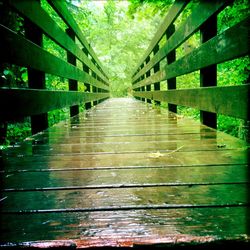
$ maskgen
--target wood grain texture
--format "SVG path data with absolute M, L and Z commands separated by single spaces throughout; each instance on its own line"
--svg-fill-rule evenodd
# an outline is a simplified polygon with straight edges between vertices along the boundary
M 249 181 L 248 176 L 249 153 L 248 144 L 233 137 L 200 124 L 188 118 L 181 117 L 165 110 L 157 109 L 130 98 L 118 98 L 107 100 L 78 116 L 62 122 L 41 133 L 28 138 L 22 143 L 2 152 L 0 176 L 1 189 L 0 226 L 0 243 L 4 247 L 9 241 L 20 247 L 29 242 L 30 246 L 64 244 L 76 247 L 134 246 L 139 245 L 143 247 L 149 244 L 169 247 L 183 245 L 189 246 L 206 244 L 210 247 L 219 244 L 237 243 L 245 247 L 248 243 L 247 223 L 249 219 L 248 192 Z
M 84 213 L 75 213 L 29 214 L 19 215 L 19 220 L 16 220 L 16 215 L 5 215 L 0 228 L 2 233 L 1 237 L 9 240 L 18 235 L 20 242 L 30 239 L 31 241 L 40 240 L 52 240 L 65 238 L 70 239 L 84 246 L 110 246 L 113 241 L 114 246 L 120 246 L 119 242 L 130 242 L 131 245 L 142 244 L 151 240 L 155 244 L 167 243 L 170 245 L 177 240 L 180 245 L 184 243 L 189 244 L 193 241 L 199 244 L 199 238 L 201 242 L 212 242 L 217 240 L 236 239 L 246 241 L 247 237 L 240 234 L 245 230 L 247 217 L 245 207 L 238 207 L 223 209 L 219 208 L 203 209 L 150 210 L 128 211 L 115 211 Z M 27 220 L 33 227 L 27 227 Z M 233 219 L 237 217 L 237 221 Z M 220 223 L 223 219 L 224 223 Z M 15 233 L 12 229 L 15 228 Z

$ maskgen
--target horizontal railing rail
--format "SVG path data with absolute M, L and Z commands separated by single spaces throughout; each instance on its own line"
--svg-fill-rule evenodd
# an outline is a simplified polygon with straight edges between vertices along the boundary
M 58 0 L 47 0 L 58 14 L 72 30 L 88 53 L 92 57 L 94 62 L 101 71 L 106 78 L 108 78 L 104 70 L 102 65 L 91 46 L 89 45 L 79 27 L 69 11 L 64 1 Z
M 0 26 L 0 33 L 3 38 L 1 43 L 1 47 L 6 49 L 2 55 L 2 60 L 7 61 L 10 63 L 27 67 L 31 67 L 34 69 L 58 76 L 79 81 L 88 83 L 96 87 L 108 90 L 109 88 L 101 82 L 92 76 L 82 70 L 71 64 L 59 58 L 44 50 L 32 42 L 1 25 Z M 7 48 L 12 48 L 8 51 Z
M 176 90 L 160 91 L 138 92 L 137 96 L 158 101 L 167 101 L 173 104 L 177 105 L 186 106 L 199 109 L 210 112 L 231 116 L 242 119 L 246 119 L 248 115 L 248 110 L 250 91 L 250 86 L 246 84 L 247 85 L 234 86 L 212 87 L 207 87 L 191 89 L 182 89 Z
M 160 70 L 153 75 L 134 84 L 133 87 L 136 88 L 148 85 L 157 82 L 170 79 L 174 77 L 180 76 L 214 64 L 220 63 L 246 55 L 249 51 L 248 36 L 247 29 L 248 31 L 249 18 L 241 22 L 225 31 L 219 35 L 211 39 L 207 42 L 203 44 L 198 48 L 194 50 L 185 56 L 176 61 Z M 239 38 L 239 33 L 242 33 L 240 40 Z
M 133 76 L 135 76 L 137 72 L 138 72 L 141 65 L 143 65 L 147 58 L 158 44 L 159 42 L 165 34 L 168 28 L 178 17 L 181 13 L 182 11 L 188 3 L 190 1 L 187 1 L 177 0 L 173 6 L 171 8 L 168 13 L 169 13 L 165 18 L 161 25 L 159 29 L 152 40 L 146 52 L 138 64 L 134 73 Z M 137 78 L 132 79 L 135 81 Z
M 14 88 L 10 89 L 6 88 L 2 88 L 0 92 L 0 106 L 3 107 L 9 106 L 9 102 L 14 104 L 7 109 L 1 109 L 1 116 L 8 120 L 14 119 L 25 116 L 36 115 L 57 109 L 60 109 L 69 106 L 77 105 L 79 103 L 86 103 L 92 101 L 96 101 L 105 96 L 108 97 L 110 93 L 91 93 L 76 91 L 56 91 L 37 89 L 20 89 Z M 8 98 L 4 97 L 8 96 Z
M 249 54 L 249 18 L 243 20 L 219 34 L 217 34 L 217 15 L 232 1 L 225 1 L 217 0 L 212 3 L 208 1 L 200 1 L 187 18 L 175 32 L 174 21 L 187 5 L 178 1 L 174 3 L 171 9 L 180 10 L 173 12 L 170 11 L 152 41 L 146 53 L 141 60 L 132 76 L 133 95 L 143 101 L 151 102 L 153 100 L 158 104 L 161 102 L 167 102 L 169 106 L 169 110 L 176 112 L 177 105 L 185 106 L 199 109 L 201 112 L 201 121 L 205 124 L 210 126 L 216 128 L 216 114 L 222 114 L 247 120 L 249 120 L 249 96 L 250 88 L 249 84 L 232 86 L 217 87 L 217 72 L 216 65 L 220 63 L 244 56 Z M 194 89 L 176 89 L 176 78 L 192 72 L 200 70 L 200 88 Z M 176 60 L 176 49 L 180 47 L 184 42 L 198 31 L 201 31 L 201 43 L 198 48 L 194 48 L 191 52 Z M 160 91 L 160 82 L 167 80 L 166 85 L 168 90 Z M 166 35 L 166 41 L 160 48 L 159 45 L 164 34 Z M 165 64 L 159 65 L 165 59 Z M 151 87 L 155 88 L 151 92 Z M 166 20 L 172 20 L 167 23 Z
M 67 51 L 73 54 L 79 60 L 86 65 L 90 69 L 98 75 L 107 85 L 108 79 L 103 72 L 101 72 L 98 68 L 100 64 L 97 60 L 97 67 L 87 56 L 76 44 L 58 25 L 40 5 L 38 1 L 21 1 L 11 0 L 9 2 L 12 7 L 21 14 L 28 18 L 32 22 L 38 26 L 43 32 L 55 42 L 62 47 Z M 90 46 L 84 41 L 84 46 L 86 45 L 91 54 L 96 58 L 97 58 Z M 64 9 L 66 12 L 66 8 L 64 5 Z M 61 5 L 64 2 L 60 1 Z M 69 18 L 73 19 L 72 18 L 69 14 Z
M 0 23 L 0 32 L 1 38 L 0 42 L 1 64 L 7 63 L 27 68 L 29 89 L 17 89 L 2 87 L 0 90 L 1 105 L 0 112 L 0 121 L 3 122 L 25 116 L 31 116 L 32 130 L 34 133 L 47 128 L 48 124 L 48 119 L 47 112 L 56 109 L 60 109 L 66 107 L 70 107 L 70 114 L 73 116 L 79 113 L 79 103 L 85 103 L 86 109 L 109 97 L 109 80 L 105 71 L 95 53 L 84 37 L 79 27 L 67 8 L 66 2 L 62 1 L 47 1 L 65 23 L 68 28 L 64 31 L 55 20 L 42 7 L 39 1 L 25 1 L 9 0 L 4 2 L 1 8 L 11 9 L 11 11 L 21 16 L 24 20 L 24 27 L 25 35 L 19 34 Z M 69 91 L 50 90 L 46 90 L 46 79 L 45 74 L 49 74 L 68 79 Z M 54 55 L 43 48 L 43 35 L 45 35 L 62 48 L 67 54 L 67 61 Z M 81 82 L 86 87 L 84 92 L 77 91 Z M 80 41 L 80 45 L 76 41 L 76 37 Z M 78 62 L 82 63 L 82 68 L 80 68 Z M 14 104 L 15 108 L 10 105 L 10 102 Z

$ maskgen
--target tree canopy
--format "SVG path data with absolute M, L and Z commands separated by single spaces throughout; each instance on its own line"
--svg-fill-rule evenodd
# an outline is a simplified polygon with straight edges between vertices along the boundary
M 111 92 L 113 96 L 124 96 L 130 91 L 131 81 L 131 74 L 139 59 L 142 56 L 162 19 L 162 13 L 159 9 L 156 11 L 155 6 L 149 4 L 145 4 L 135 10 L 134 6 L 136 5 L 136 3 L 125 1 L 120 1 L 108 0 L 106 1 L 83 1 L 76 7 L 72 2 L 69 6 L 74 16 L 77 20 L 86 38 L 95 51 L 100 60 L 106 68 L 110 78 Z M 132 7 L 135 11 L 132 12 Z

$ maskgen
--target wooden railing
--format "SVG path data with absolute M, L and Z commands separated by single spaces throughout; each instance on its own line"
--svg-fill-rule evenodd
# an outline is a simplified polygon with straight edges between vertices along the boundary
M 59 26 L 41 6 L 39 1 L 27 1 L 9 0 L 4 2 L 4 7 L 9 8 L 24 18 L 25 36 L 20 35 L 1 24 L 0 25 L 0 43 L 1 63 L 8 63 L 28 68 L 28 76 L 29 88 L 24 89 L 16 88 L 0 88 L 0 122 L 4 122 L 26 116 L 31 116 L 32 133 L 35 133 L 48 127 L 48 117 L 47 112 L 52 110 L 70 107 L 70 114 L 73 116 L 79 113 L 79 103 L 85 103 L 86 109 L 100 101 L 109 97 L 109 87 L 108 78 L 101 64 L 93 50 L 84 37 L 80 29 L 67 8 L 66 3 L 60 0 L 52 0 L 48 2 L 66 24 L 68 28 L 64 31 Z M 69 91 L 46 90 L 45 72 L 46 73 L 68 79 Z M 43 33 L 67 52 L 67 61 L 53 55 L 42 48 Z M 85 92 L 78 91 L 78 84 L 85 84 L 86 89 Z M 77 66 L 77 59 L 82 65 L 82 69 Z M 76 42 L 76 37 L 79 42 Z
M 187 106 L 201 110 L 201 122 L 211 127 L 216 128 L 216 114 L 222 114 L 250 121 L 249 110 L 249 84 L 234 86 L 229 86 L 217 87 L 217 64 L 240 57 L 247 55 L 249 52 L 249 18 L 231 27 L 220 34 L 217 34 L 217 16 L 227 5 L 231 1 L 210 1 L 202 0 L 199 3 L 179 28 L 175 31 L 174 22 L 187 5 L 189 1 L 182 1 L 176 0 L 156 34 L 145 54 L 140 61 L 132 77 L 133 90 L 133 95 L 143 101 L 151 102 L 152 99 L 158 104 L 162 101 L 166 102 L 170 111 L 177 112 L 177 105 Z M 200 88 L 190 89 L 176 89 L 176 77 L 200 70 Z M 198 31 L 201 31 L 201 45 L 176 61 L 176 49 Z M 160 82 L 167 80 L 167 90 L 160 92 Z M 159 49 L 159 43 L 165 35 L 166 41 L 163 46 Z M 166 59 L 166 63 L 162 68 L 159 64 Z

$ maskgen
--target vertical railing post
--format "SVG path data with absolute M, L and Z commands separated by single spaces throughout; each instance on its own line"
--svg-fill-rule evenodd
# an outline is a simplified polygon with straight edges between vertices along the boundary
M 135 80 L 134 84 L 135 84 L 141 79 L 139 78 L 136 80 Z M 139 88 L 135 88 L 134 91 L 138 91 L 141 89 Z M 136 96 L 135 99 L 140 100 L 140 97 Z M 138 68 L 135 74 L 140 70 Z
M 68 81 L 69 86 L 69 90 L 72 91 L 78 91 L 78 82 L 76 80 L 70 79 Z M 67 62 L 75 66 L 76 66 L 76 58 L 72 53 L 67 51 Z M 70 107 L 70 116 L 72 117 L 79 114 L 79 105 L 75 105 Z M 67 31 L 66 32 L 71 39 L 75 42 L 75 34 L 73 30 L 69 28 L 65 30 Z
M 92 92 L 95 93 L 96 93 L 97 89 L 95 86 L 92 86 Z M 93 101 L 93 106 L 97 105 L 97 102 L 95 101 Z
M 92 91 L 93 93 L 97 93 L 98 92 L 98 88 L 94 86 L 92 86 Z M 92 74 L 93 78 L 97 79 L 96 78 L 96 73 L 92 71 Z M 93 101 L 93 104 L 94 106 L 98 104 L 98 102 L 97 101 Z
M 200 87 L 216 86 L 217 84 L 217 65 L 215 64 L 204 68 L 200 70 Z M 215 15 L 211 17 L 203 24 L 200 31 L 201 33 L 201 43 L 204 43 L 210 39 L 217 35 L 217 15 Z M 208 126 L 216 129 L 217 127 L 217 115 L 214 113 L 209 112 L 200 110 L 200 118 L 202 123 Z
M 88 75 L 90 72 L 90 70 L 87 65 L 83 64 L 83 71 L 87 73 Z M 85 88 L 85 92 L 89 92 L 89 93 L 91 92 L 90 88 L 90 84 L 86 83 L 84 83 Z M 85 109 L 87 110 L 91 108 L 91 102 L 87 102 L 86 104 L 85 102 Z M 85 54 L 88 58 L 88 52 L 86 48 L 83 48 L 82 50 Z
M 143 92 L 145 92 L 145 86 L 143 86 L 141 90 Z M 145 98 L 142 97 L 142 101 L 145 102 Z
M 154 72 L 155 73 L 159 71 L 160 69 L 160 63 L 156 63 L 158 64 L 155 64 L 153 68 Z M 155 91 L 160 90 L 160 82 L 156 82 L 155 84 L 154 82 L 154 89 Z M 159 50 L 159 44 L 158 44 L 154 47 L 153 52 L 154 56 Z M 160 105 L 160 101 L 154 101 L 156 105 Z
M 145 92 L 145 86 L 142 86 L 141 88 L 141 92 Z M 141 80 L 145 79 L 145 75 L 142 75 L 141 78 Z M 142 96 L 141 101 L 145 102 L 145 97 L 144 99 Z M 144 66 L 144 62 L 141 66 L 141 68 L 142 70 Z
M 146 91 L 151 91 L 151 85 L 147 85 L 146 87 Z M 146 72 L 145 77 L 146 78 L 150 76 L 150 70 Z M 149 55 L 146 59 L 145 63 L 147 64 L 150 60 L 150 56 Z M 151 99 L 147 99 L 147 103 L 151 103 Z
M 173 63 L 176 59 L 176 50 L 172 50 L 167 56 L 167 64 L 169 64 Z M 175 77 L 168 80 L 167 81 L 167 86 L 168 90 L 175 89 L 176 89 L 176 77 Z M 175 27 L 173 23 L 172 25 L 170 25 L 166 31 L 166 35 L 167 41 L 170 38 L 175 31 Z M 168 104 L 168 110 L 172 112 L 177 113 L 177 105 L 176 105 L 169 103 Z
M 98 76 L 98 80 L 102 83 L 105 84 L 103 80 Z M 103 93 L 104 91 L 104 89 L 100 88 L 99 89 L 99 93 Z M 100 98 L 99 103 L 101 103 L 105 100 L 103 99 L 101 99 Z
M 99 88 L 97 88 L 97 93 L 100 93 L 101 91 L 101 89 Z M 98 75 L 96 75 L 96 78 L 99 82 L 100 80 L 100 79 Z M 98 104 L 102 101 L 98 100 L 97 103 Z
M 142 92 L 142 87 L 139 87 L 137 90 L 140 92 Z M 138 82 L 142 80 L 142 76 L 140 76 L 138 80 Z M 142 97 L 139 97 L 139 100 L 142 101 Z M 141 67 L 141 65 L 139 68 L 140 71 Z
M 134 97 L 138 100 L 140 100 L 140 98 L 138 96 Z M 134 90 L 134 91 L 138 91 L 140 89 L 137 88 L 135 89 Z M 137 82 L 138 81 L 134 82 L 137 83 Z
M 46 89 L 45 72 L 33 69 L 29 67 L 27 69 L 28 76 L 28 80 L 29 88 L 36 89 Z M 26 38 L 30 40 L 34 43 L 41 47 L 43 46 L 43 36 L 42 31 L 29 21 L 25 19 L 25 34 Z M 48 113 L 42 113 L 44 114 L 35 115 L 31 116 L 31 130 L 32 134 L 35 134 L 39 132 L 48 128 Z

